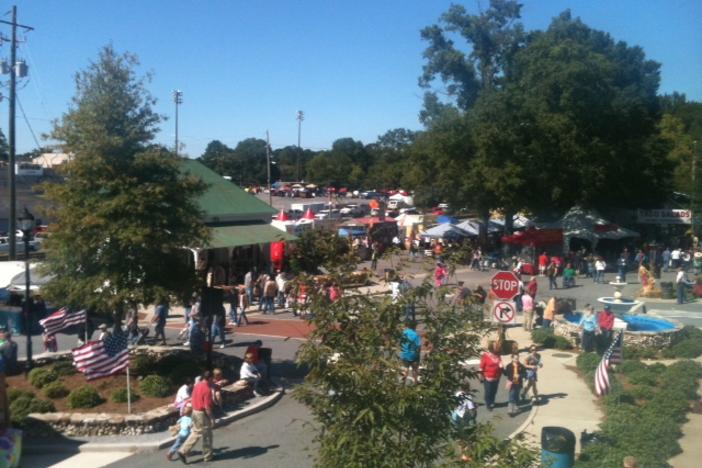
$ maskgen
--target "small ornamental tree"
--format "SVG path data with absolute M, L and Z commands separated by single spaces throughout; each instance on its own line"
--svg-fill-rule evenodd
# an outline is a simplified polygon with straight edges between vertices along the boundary
M 482 308 L 473 304 L 457 307 L 438 300 L 446 291 L 435 292 L 428 282 L 411 290 L 397 303 L 393 304 L 389 298 L 380 299 L 347 290 L 342 298 L 332 303 L 321 293 L 313 293 L 310 308 L 314 330 L 310 338 L 299 350 L 298 361 L 310 369 L 305 381 L 295 391 L 295 396 L 309 407 L 319 424 L 317 439 L 319 443 L 317 466 L 383 467 L 431 466 L 458 460 L 455 441 L 460 440 L 464 455 L 476 461 L 475 466 L 484 466 L 486 460 L 527 467 L 533 458 L 532 453 L 517 444 L 498 441 L 484 424 L 459 433 L 450 421 L 450 414 L 458 403 L 455 393 L 467 379 L 477 384 L 475 372 L 461 363 L 480 355 L 480 340 L 487 328 L 483 323 Z M 401 379 L 402 364 L 399 357 L 406 305 L 415 304 L 423 342 L 419 382 L 410 385 Z M 344 273 L 336 269 L 332 275 L 336 284 L 344 284 Z M 310 281 L 308 291 L 319 291 Z
M 145 89 L 145 80 L 135 76 L 136 58 L 128 54 L 121 55 L 106 46 L 100 53 L 98 60 L 76 76 L 76 94 L 68 111 L 55 125 L 51 137 L 62 143 L 63 150 L 72 157 L 63 168 L 65 182 L 46 185 L 46 195 L 54 207 L 50 215 L 55 220 L 46 243 L 46 272 L 53 277 L 44 289 L 49 298 L 59 303 L 114 315 L 118 324 L 126 310 L 171 294 L 181 297 L 196 286 L 195 272 L 185 262 L 185 247 L 198 247 L 206 241 L 208 233 L 201 221 L 201 215 L 195 199 L 205 188 L 200 180 L 184 174 L 176 157 L 164 148 L 153 145 L 152 141 L 161 117 L 152 110 L 154 100 Z

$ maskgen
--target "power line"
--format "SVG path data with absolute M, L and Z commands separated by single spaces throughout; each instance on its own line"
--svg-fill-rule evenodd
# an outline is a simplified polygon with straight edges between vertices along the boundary
M 21 102 L 18 95 L 17 97 L 16 95 L 17 102 L 19 106 L 21 112 L 34 141 L 38 149 L 42 148 L 31 125 L 28 119 L 24 110 Z

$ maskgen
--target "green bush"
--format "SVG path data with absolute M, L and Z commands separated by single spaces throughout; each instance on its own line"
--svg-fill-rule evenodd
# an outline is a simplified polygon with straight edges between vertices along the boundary
M 111 400 L 116 403 L 127 403 L 127 388 L 121 388 L 112 392 L 111 396 Z M 140 397 L 132 388 L 131 393 L 131 401 L 133 402 L 137 401 Z
M 163 397 L 168 396 L 171 392 L 171 384 L 169 380 L 158 375 L 149 375 L 140 382 L 139 388 L 144 395 L 151 397 Z
M 23 397 L 34 398 L 35 394 L 30 391 L 25 390 L 16 388 L 10 388 L 7 392 L 8 402 L 11 403 L 17 399 Z
M 601 358 L 598 354 L 593 352 L 594 353 L 582 353 L 577 357 L 576 362 L 576 366 L 582 371 L 587 374 L 594 373 L 601 360 Z
M 559 350 L 569 350 L 573 348 L 573 347 L 570 341 L 564 337 L 560 336 L 555 336 L 554 343 L 553 347 L 554 347 Z
M 624 360 L 649 359 L 656 359 L 658 355 L 658 350 L 652 347 L 632 346 L 627 345 L 624 350 Z
M 30 413 L 43 413 L 56 411 L 52 402 L 31 397 L 25 394 L 15 399 L 10 405 L 11 420 L 14 426 L 22 426 Z
M 35 387 L 39 389 L 48 384 L 58 379 L 58 374 L 52 370 L 47 368 L 35 368 L 30 371 L 28 375 L 30 383 Z
M 204 369 L 204 366 L 194 359 L 182 359 L 177 363 L 164 359 L 165 362 L 159 362 L 159 367 L 161 370 L 158 375 L 165 375 L 173 385 L 180 385 L 188 378 L 194 379 L 197 376 L 201 374 Z
M 630 390 L 630 394 L 637 400 L 650 400 L 655 396 L 656 392 L 654 388 L 649 386 L 641 385 L 636 385 Z
M 102 399 L 96 389 L 88 384 L 71 391 L 68 397 L 68 404 L 70 408 L 92 408 L 102 403 Z
M 531 331 L 531 337 L 533 342 L 539 344 L 545 348 L 553 348 L 556 342 L 556 338 L 554 334 L 552 329 L 548 329 L 538 328 Z
M 695 338 L 691 339 L 686 339 L 677 343 L 670 348 L 666 349 L 662 352 L 663 357 L 671 359 L 674 358 L 684 358 L 693 359 L 701 355 L 702 355 L 702 338 Z
M 69 394 L 69 390 L 62 382 L 57 380 L 48 384 L 43 387 L 43 392 L 45 396 L 49 398 L 54 399 L 62 398 Z
M 56 363 L 53 367 L 53 371 L 59 376 L 68 376 L 76 374 L 78 370 L 74 366 L 72 362 L 68 361 L 61 361 Z
M 145 376 L 156 371 L 156 361 L 152 358 L 146 355 L 135 355 L 131 360 L 130 365 L 130 369 L 133 374 L 140 376 Z

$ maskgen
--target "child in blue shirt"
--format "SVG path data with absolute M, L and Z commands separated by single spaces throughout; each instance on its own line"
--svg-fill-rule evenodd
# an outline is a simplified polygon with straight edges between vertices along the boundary
M 183 410 L 183 415 L 176 423 L 180 425 L 180 429 L 178 433 L 174 444 L 169 450 L 167 454 L 167 460 L 172 461 L 172 457 L 187 439 L 190 435 L 193 422 L 192 419 L 192 408 L 190 405 L 186 405 Z

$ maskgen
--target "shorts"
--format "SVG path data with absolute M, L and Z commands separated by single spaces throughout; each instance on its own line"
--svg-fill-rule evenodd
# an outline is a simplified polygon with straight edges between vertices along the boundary
M 406 368 L 410 368 L 417 369 L 419 364 L 419 358 L 416 359 L 411 361 L 410 361 L 403 359 L 402 360 L 403 366 Z

